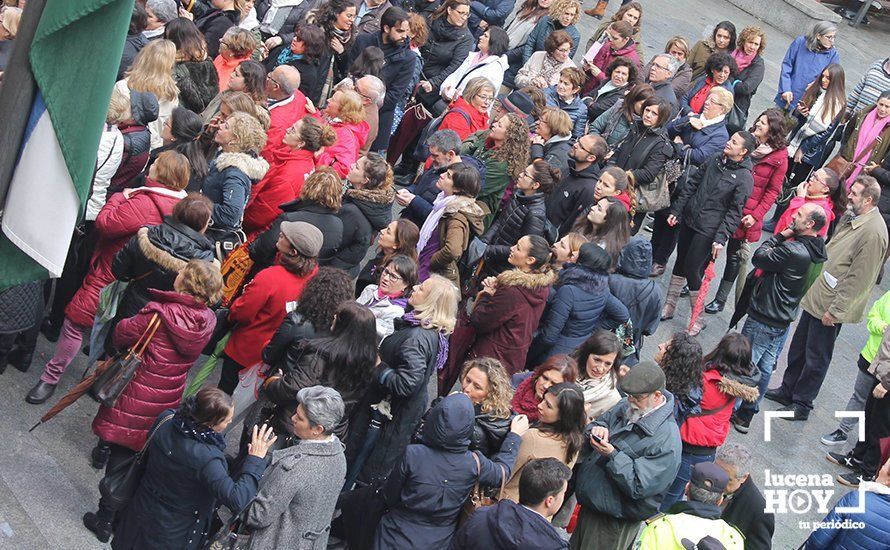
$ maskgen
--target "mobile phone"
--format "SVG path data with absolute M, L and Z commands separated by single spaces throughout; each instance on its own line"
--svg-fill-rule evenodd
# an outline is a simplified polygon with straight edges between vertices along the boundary
M 602 438 L 593 433 L 591 433 L 591 436 L 593 440 L 597 443 L 601 444 L 602 442 Z

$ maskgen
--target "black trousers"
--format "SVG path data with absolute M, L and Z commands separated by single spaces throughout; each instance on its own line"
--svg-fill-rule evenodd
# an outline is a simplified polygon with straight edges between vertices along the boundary
M 241 365 L 227 355 L 223 354 L 222 359 L 223 360 L 220 377 L 218 384 L 218 388 L 231 396 L 238 384 L 239 379 L 238 375 L 239 371 L 246 367 Z
M 646 217 L 647 212 L 641 212 L 637 211 L 634 215 L 632 219 L 631 235 L 633 236 L 638 233 Z
M 673 227 L 667 224 L 667 218 L 669 214 L 669 209 L 664 209 L 654 213 L 653 229 L 651 241 L 653 249 L 653 263 L 662 265 L 666 265 L 677 244 L 679 231 L 677 226 Z
M 690 291 L 698 291 L 701 286 L 703 274 L 712 253 L 713 236 L 704 235 L 696 232 L 681 221 L 677 248 L 677 256 L 672 275 L 685 277 Z
M 735 239 L 730 238 L 726 247 L 726 264 L 723 273 L 722 280 L 728 283 L 735 283 L 742 265 L 741 258 L 739 253 L 744 242 L 743 240 Z
M 890 395 L 880 399 L 875 398 L 872 393 L 869 393 L 865 407 L 865 440 L 857 443 L 853 451 L 853 457 L 861 461 L 860 469 L 862 476 L 876 476 L 881 466 L 881 455 L 880 440 L 890 436 Z M 877 385 L 877 380 L 873 386 Z
M 793 400 L 795 404 L 811 410 L 829 368 L 836 340 L 843 325 L 824 326 L 819 319 L 802 310 L 801 318 L 793 335 L 787 358 L 788 365 L 780 389 L 785 396 Z
M 97 448 L 106 448 L 110 450 L 109 458 L 106 464 L 105 472 L 106 476 L 118 466 L 137 453 L 129 448 L 113 443 L 100 440 L 97 444 Z M 115 510 L 109 506 L 101 497 L 99 501 L 97 515 L 101 521 L 113 522 L 115 517 Z

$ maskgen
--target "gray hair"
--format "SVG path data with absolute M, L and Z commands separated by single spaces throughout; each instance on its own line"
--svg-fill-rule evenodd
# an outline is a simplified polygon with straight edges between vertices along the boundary
M 717 449 L 715 460 L 733 468 L 735 471 L 735 477 L 742 477 L 750 473 L 751 453 L 747 448 L 737 443 L 727 443 Z
M 671 55 L 666 53 L 658 54 L 652 59 L 661 58 L 667 60 L 667 64 L 669 72 L 673 75 L 676 74 L 677 70 L 679 69 L 680 63 L 678 60 Z
M 689 500 L 706 504 L 717 505 L 718 502 L 723 495 L 722 492 L 715 492 L 690 483 L 688 496 Z
M 812 25 L 809 31 L 805 36 L 806 41 L 806 45 L 809 50 L 814 51 L 819 47 L 819 37 L 823 36 L 830 33 L 838 31 L 838 27 L 835 23 L 828 21 L 818 21 Z
M 863 188 L 862 195 L 872 199 L 872 205 L 876 207 L 881 195 L 881 186 L 874 177 L 866 175 L 860 175 L 854 180 L 854 184 L 860 184 Z
M 376 76 L 372 75 L 366 75 L 356 80 L 356 88 L 360 82 L 364 82 L 368 87 L 369 95 L 372 101 L 378 108 L 382 106 L 385 98 L 386 88 L 382 80 Z
M 283 93 L 290 97 L 299 87 L 301 82 L 301 76 L 298 69 L 289 65 L 280 65 L 273 70 L 279 78 L 277 82 Z
M 444 153 L 450 151 L 457 153 L 459 153 L 461 146 L 461 140 L 458 134 L 454 130 L 447 129 L 437 131 L 427 138 L 426 143 L 427 147 L 435 147 L 440 151 Z
M 156 18 L 166 23 L 171 21 L 179 16 L 177 6 L 175 0 L 147 0 L 146 4 L 146 8 L 152 11 Z
M 341 421 L 345 413 L 345 407 L 341 395 L 334 389 L 318 385 L 301 389 L 297 394 L 297 399 L 306 411 L 307 418 L 312 426 L 322 426 L 325 435 L 331 434 Z

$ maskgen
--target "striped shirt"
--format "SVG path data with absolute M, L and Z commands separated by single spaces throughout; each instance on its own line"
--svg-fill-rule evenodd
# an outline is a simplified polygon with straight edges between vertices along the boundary
M 890 90 L 890 58 L 877 61 L 870 66 L 863 77 L 852 91 L 847 101 L 847 108 L 849 113 L 854 113 L 862 108 L 870 106 L 876 103 L 879 96 L 885 91 Z

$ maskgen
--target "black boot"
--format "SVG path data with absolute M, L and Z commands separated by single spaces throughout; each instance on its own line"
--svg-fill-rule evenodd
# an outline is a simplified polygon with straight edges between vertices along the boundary
M 102 520 L 97 513 L 89 512 L 82 517 L 83 525 L 94 534 L 99 541 L 103 543 L 107 543 L 111 537 L 112 531 L 112 522 Z
M 49 317 L 43 321 L 40 328 L 40 331 L 49 342 L 56 343 L 60 335 L 61 326 L 56 326 Z
M 100 441 L 92 450 L 91 455 L 91 465 L 94 469 L 101 470 L 105 468 L 111 452 L 110 446 L 104 444 Z
M 27 351 L 19 347 L 17 347 L 11 351 L 7 357 L 8 363 L 16 369 L 23 373 L 28 371 L 33 359 L 33 350 Z
M 56 384 L 50 384 L 41 380 L 27 393 L 25 400 L 31 404 L 41 404 L 48 400 L 53 394 L 56 388 Z
M 709 314 L 715 314 L 723 311 L 729 293 L 735 281 L 725 281 L 721 280 L 719 286 L 717 293 L 714 300 L 706 305 L 705 312 Z

